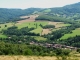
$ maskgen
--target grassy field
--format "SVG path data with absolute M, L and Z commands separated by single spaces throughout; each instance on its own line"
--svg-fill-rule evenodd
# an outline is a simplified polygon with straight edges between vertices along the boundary
M 1 26 L 0 31 L 3 29 L 3 30 L 8 28 L 9 27 L 13 26 L 13 23 L 7 23 L 3 24 L 0 24 L 0 28 Z M 4 26 L 7 25 L 7 27 Z
M 68 34 L 66 34 L 59 39 L 66 39 L 70 37 L 73 37 L 77 35 L 80 35 L 80 28 L 78 28 L 74 30 L 73 29 L 72 33 Z
M 55 31 L 60 29 L 61 28 L 54 29 L 56 28 L 52 29 L 52 31 Z
M 30 31 L 32 32 L 41 34 L 42 30 L 41 26 L 40 28 L 38 28 L 34 30 Z
M 31 36 L 35 38 L 33 39 L 36 39 L 38 41 L 46 41 L 48 39 L 43 37 L 37 36 Z
M 49 13 L 47 12 L 51 12 L 51 9 L 47 9 L 42 12 L 44 12 Z
M 30 32 L 32 32 L 41 34 L 42 30 L 43 29 L 39 26 L 40 24 L 44 26 L 48 24 L 48 22 L 36 22 L 37 26 L 38 27 L 34 30 Z M 35 24 L 34 26 L 36 27 Z
M 37 33 L 41 34 L 42 28 L 38 25 L 42 24 L 43 26 L 48 24 L 48 22 L 42 22 L 38 21 L 40 22 L 28 22 L 20 23 L 16 23 L 15 26 L 17 26 L 19 30 L 20 29 L 24 27 L 33 28 L 31 27 L 35 28 L 37 29 L 35 29 L 32 31 L 31 32 Z M 0 31 L 3 30 L 8 29 L 6 28 L 10 27 L 14 25 L 14 23 L 6 23 L 4 24 L 0 24 L 1 28 L 0 27 Z M 0 34 L 0 37 L 4 38 L 8 37 L 7 36 Z M 4 26 L 7 25 L 7 27 Z M 37 28 L 36 27 L 37 24 Z
M 66 26 L 70 26 L 72 24 L 60 24 L 60 26 L 63 26 L 61 27 Z
M 0 24 L 0 28 L 1 26 L 0 31 L 7 29 L 9 27 L 13 26 L 13 23 L 6 23 L 4 24 Z M 2 34 L 1 32 L 0 34 L 0 38 L 7 38 L 7 36 Z M 7 25 L 7 27 L 4 26 Z
M 26 23 L 17 24 L 15 25 L 19 28 L 18 29 L 24 28 L 22 27 L 27 27 L 28 25 L 28 28 L 34 27 L 35 28 L 37 27 L 33 24 L 38 24 L 34 22 L 24 22 Z
M 2 34 L 0 34 L 0 38 L 7 38 L 7 36 Z

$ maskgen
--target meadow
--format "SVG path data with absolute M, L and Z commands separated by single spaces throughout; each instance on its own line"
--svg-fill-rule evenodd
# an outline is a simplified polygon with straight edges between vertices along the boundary
M 31 36 L 34 37 L 35 40 L 40 41 L 46 41 L 48 39 L 40 36 Z
M 73 37 L 77 35 L 80 35 L 80 31 L 79 33 L 80 29 L 80 28 L 78 28 L 74 30 L 73 29 L 72 33 L 65 34 L 65 35 L 60 38 L 61 39 L 66 39 L 70 37 Z
M 4 24 L 0 24 L 0 31 L 8 28 L 9 27 L 13 26 L 13 23 L 6 23 Z M 5 26 L 6 25 L 8 26 Z
M 13 26 L 13 23 L 6 23 L 4 24 L 0 24 L 0 31 L 7 29 L 9 27 Z M 0 33 L 0 38 L 6 38 L 8 37 L 1 32 Z M 5 25 L 6 25 L 6 26 L 5 27 Z

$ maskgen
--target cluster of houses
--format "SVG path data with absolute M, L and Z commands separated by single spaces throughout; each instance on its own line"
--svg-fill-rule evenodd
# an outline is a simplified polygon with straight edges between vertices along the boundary
M 37 43 L 33 41 L 29 43 L 31 44 L 29 45 L 36 45 L 43 46 L 49 48 L 57 48 L 64 49 L 77 50 L 77 48 L 76 47 L 68 46 L 60 44 L 54 43 L 43 43 L 45 44 L 41 43 Z

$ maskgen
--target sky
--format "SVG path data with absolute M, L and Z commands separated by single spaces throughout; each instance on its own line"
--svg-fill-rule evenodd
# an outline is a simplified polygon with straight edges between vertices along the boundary
M 75 3 L 80 2 L 80 0 L 0 0 L 0 8 L 19 8 L 24 9 L 33 7 L 36 8 L 46 8 L 57 7 L 61 7 L 66 5 Z

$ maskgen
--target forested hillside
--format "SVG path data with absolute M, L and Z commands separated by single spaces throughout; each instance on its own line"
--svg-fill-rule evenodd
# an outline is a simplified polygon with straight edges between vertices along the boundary
M 41 12 L 44 12 L 46 14 L 56 16 L 63 17 L 69 19 L 75 20 L 80 19 L 80 9 L 79 5 L 80 7 L 80 2 L 74 4 L 63 6 L 65 7 L 61 7 L 53 8 L 45 9 Z
M 0 22 L 4 22 L 2 23 L 7 22 L 9 22 L 19 20 L 21 20 L 20 16 L 23 16 L 31 14 L 35 12 L 36 11 L 40 11 L 42 9 L 38 8 L 29 8 L 24 10 L 20 9 L 10 9 L 4 8 L 0 8 Z
M 63 7 L 55 8 L 51 8 L 52 10 L 51 11 L 55 13 L 57 12 L 60 13 L 64 13 L 68 14 L 73 13 L 80 13 L 80 6 L 79 8 L 80 4 L 80 1 L 79 3 L 71 4 L 72 5 L 67 5 Z

